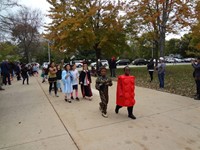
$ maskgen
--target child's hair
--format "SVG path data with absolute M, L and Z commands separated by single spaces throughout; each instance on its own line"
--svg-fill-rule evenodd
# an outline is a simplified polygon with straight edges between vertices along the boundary
M 102 66 L 101 68 L 100 66 L 100 71 L 103 70 L 103 69 L 107 71 L 106 67 Z
M 125 72 L 125 69 L 129 69 L 130 70 L 129 66 L 125 66 L 124 69 Z

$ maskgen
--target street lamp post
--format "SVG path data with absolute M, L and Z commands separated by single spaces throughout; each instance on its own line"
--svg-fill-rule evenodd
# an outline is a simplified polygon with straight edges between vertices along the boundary
M 48 40 L 48 60 L 50 64 L 50 56 L 51 58 L 50 53 L 50 45 Z

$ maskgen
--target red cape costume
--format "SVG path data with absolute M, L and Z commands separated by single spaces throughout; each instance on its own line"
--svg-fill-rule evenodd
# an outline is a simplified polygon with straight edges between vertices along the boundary
M 135 77 L 133 76 L 128 76 L 122 75 L 118 77 L 117 88 L 117 93 L 116 98 L 117 96 L 116 103 L 117 105 L 121 106 L 125 106 L 129 107 L 134 105 L 135 103 Z

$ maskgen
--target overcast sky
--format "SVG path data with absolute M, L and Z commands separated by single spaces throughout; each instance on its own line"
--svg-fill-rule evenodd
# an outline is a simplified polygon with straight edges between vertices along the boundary
M 33 9 L 37 9 L 41 10 L 41 11 L 44 15 L 44 21 L 43 21 L 46 25 L 46 23 L 50 23 L 52 21 L 45 15 L 49 13 L 48 12 L 50 5 L 46 0 L 18 0 L 19 4 L 21 4 Z M 43 28 L 40 30 L 44 30 Z
M 33 9 L 34 9 L 36 8 L 41 10 L 44 15 L 48 14 L 48 12 L 50 5 L 46 0 L 18 0 L 19 3 L 27 6 Z M 167 40 L 173 38 L 180 38 L 180 36 L 181 36 L 185 33 L 183 32 L 181 32 L 180 35 L 174 35 L 171 34 L 166 37 Z M 44 18 L 44 23 L 50 23 L 51 21 L 48 17 L 44 16 L 45 20 Z

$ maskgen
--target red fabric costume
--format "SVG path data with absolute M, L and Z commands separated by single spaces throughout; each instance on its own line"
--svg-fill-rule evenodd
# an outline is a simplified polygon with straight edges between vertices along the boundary
M 135 103 L 135 92 L 134 94 L 135 88 L 135 77 L 133 76 L 128 76 L 122 75 L 118 77 L 117 88 L 117 93 L 116 98 L 117 96 L 116 104 L 120 106 L 125 106 L 129 107 L 134 105 Z

